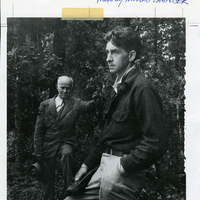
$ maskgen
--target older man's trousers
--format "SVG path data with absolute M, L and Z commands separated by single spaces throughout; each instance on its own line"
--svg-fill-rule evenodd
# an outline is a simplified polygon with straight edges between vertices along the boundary
M 145 182 L 145 172 L 144 170 L 136 172 L 129 174 L 124 173 L 124 174 L 121 173 L 118 166 L 120 163 L 120 157 L 104 153 L 101 160 L 100 166 L 96 172 L 91 179 L 84 193 L 79 195 L 67 197 L 65 200 L 98 200 L 96 199 L 103 200 L 136 200 L 139 195 L 141 190 L 144 186 Z
M 61 162 L 61 166 L 63 174 L 64 182 L 64 189 L 66 189 L 72 181 L 73 179 L 73 170 L 72 172 L 73 164 L 73 151 L 72 146 L 64 143 L 64 144 L 61 145 L 58 151 L 57 155 Z M 53 200 L 54 198 L 54 186 L 55 176 L 55 172 L 57 161 L 57 159 L 55 158 L 44 158 L 44 160 L 46 163 L 46 168 L 44 169 L 45 175 L 45 179 L 43 183 L 43 200 Z

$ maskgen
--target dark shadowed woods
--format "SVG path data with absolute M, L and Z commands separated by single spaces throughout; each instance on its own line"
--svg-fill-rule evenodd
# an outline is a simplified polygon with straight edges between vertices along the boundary
M 153 81 L 159 91 L 163 104 L 164 114 L 170 137 L 169 144 L 169 149 L 162 159 L 147 170 L 146 185 L 141 194 L 140 199 L 145 200 L 169 199 L 170 200 L 185 200 L 184 145 L 184 103 L 185 97 L 184 93 L 185 81 L 185 20 L 180 18 L 167 19 L 163 18 L 149 19 L 145 18 L 105 19 L 102 21 L 69 21 L 53 18 L 8 18 L 7 41 L 7 190 L 8 200 L 41 200 L 41 183 L 37 181 L 32 181 L 28 176 L 28 169 L 33 160 L 33 136 L 34 128 L 38 107 L 40 102 L 56 94 L 56 80 L 59 75 L 66 75 L 71 76 L 74 80 L 75 85 L 74 94 L 84 100 L 90 100 L 95 92 L 102 98 L 102 104 L 96 109 L 95 113 L 88 114 L 80 117 L 77 122 L 76 133 L 78 136 L 78 147 L 76 150 L 76 170 L 77 170 L 89 151 L 89 148 L 93 146 L 97 140 L 100 132 L 100 127 L 103 108 L 109 98 L 110 91 L 114 78 L 109 74 L 105 59 L 105 44 L 103 40 L 103 34 L 117 25 L 130 26 L 141 36 L 143 46 L 141 58 L 136 63 L 144 75 Z M 56 197 L 57 199 L 63 188 L 62 175 L 58 165 L 56 172 Z

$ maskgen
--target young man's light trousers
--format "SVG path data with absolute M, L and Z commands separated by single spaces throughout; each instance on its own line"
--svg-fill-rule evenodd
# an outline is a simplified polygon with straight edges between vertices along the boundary
M 129 174 L 124 173 L 123 175 L 119 169 L 120 159 L 121 157 L 116 156 L 104 153 L 101 160 L 100 166 L 96 172 L 91 179 L 84 193 L 80 194 L 81 195 L 67 197 L 65 200 L 98 200 L 96 199 L 103 200 L 136 200 L 141 190 L 144 186 L 145 180 L 145 172 L 144 170 L 136 172 Z

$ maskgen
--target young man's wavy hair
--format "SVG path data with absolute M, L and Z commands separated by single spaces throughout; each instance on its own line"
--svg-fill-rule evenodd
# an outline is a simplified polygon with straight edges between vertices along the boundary
M 129 53 L 131 50 L 135 50 L 136 54 L 136 56 L 135 60 L 141 57 L 140 56 L 142 46 L 140 40 L 140 39 L 137 34 L 136 34 L 132 28 L 128 27 L 117 26 L 112 30 L 105 34 L 104 39 L 106 42 L 112 41 L 111 42 L 114 46 L 122 48 Z

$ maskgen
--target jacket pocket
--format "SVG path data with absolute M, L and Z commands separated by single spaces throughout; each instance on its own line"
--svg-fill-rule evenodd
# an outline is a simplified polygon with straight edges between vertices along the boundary
M 128 114 L 130 113 L 126 112 L 117 111 L 113 113 L 112 118 L 117 122 L 121 122 L 125 121 L 128 116 Z

